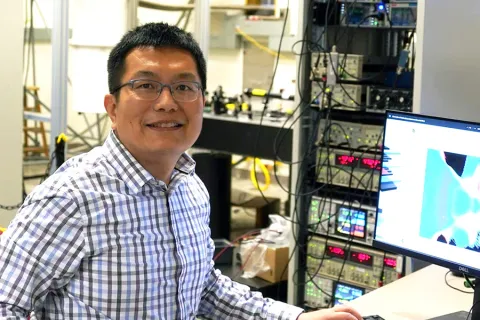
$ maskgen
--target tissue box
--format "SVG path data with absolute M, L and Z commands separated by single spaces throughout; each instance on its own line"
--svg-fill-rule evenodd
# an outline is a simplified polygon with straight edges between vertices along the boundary
M 284 273 L 282 278 L 282 274 L 287 265 L 289 257 L 289 247 L 284 247 L 268 246 L 266 251 L 264 261 L 271 267 L 268 271 L 257 274 L 257 277 L 261 278 L 265 280 L 273 283 L 288 279 L 288 268 Z

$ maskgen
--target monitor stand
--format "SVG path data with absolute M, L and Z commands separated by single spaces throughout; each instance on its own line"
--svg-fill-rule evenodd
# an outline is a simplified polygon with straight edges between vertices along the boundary
M 468 311 L 462 311 L 456 312 L 449 314 L 444 315 L 429 319 L 429 320 L 480 320 L 480 281 L 479 278 L 475 278 L 475 285 L 473 302 L 472 307 L 472 311 L 470 315 L 467 319 L 470 310 Z M 479 284 L 477 288 L 476 284 Z
M 463 279 L 464 275 L 462 272 L 460 272 L 456 271 L 458 270 L 450 269 L 451 274 L 456 277 L 462 277 Z

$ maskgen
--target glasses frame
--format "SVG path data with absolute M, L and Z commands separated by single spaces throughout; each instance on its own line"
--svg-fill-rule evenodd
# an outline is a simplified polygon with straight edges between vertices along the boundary
M 160 85 L 160 89 L 157 91 L 157 95 L 155 99 L 140 99 L 143 101 L 156 101 L 163 91 L 166 86 L 168 88 L 173 99 L 178 102 L 193 102 L 199 98 L 199 91 L 203 96 L 203 90 L 202 86 L 199 82 L 187 80 L 183 81 L 178 81 L 171 84 L 165 84 L 155 80 L 149 79 L 132 79 L 118 86 L 112 90 L 111 94 L 114 94 L 126 86 L 130 86 L 130 89 L 133 90 L 134 84 L 139 81 L 147 81 L 156 83 Z M 195 85 L 198 89 L 197 96 L 192 100 L 188 100 L 184 101 L 176 99 L 174 93 L 172 86 L 179 83 L 190 83 Z

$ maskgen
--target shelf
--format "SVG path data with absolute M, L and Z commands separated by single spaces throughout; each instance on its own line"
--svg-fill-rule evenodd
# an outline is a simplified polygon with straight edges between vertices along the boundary
M 383 30 L 390 30 L 388 29 L 397 30 L 411 30 L 416 29 L 416 26 L 380 26 L 362 25 L 358 25 L 353 24 L 349 25 L 338 25 L 334 27 L 347 28 L 355 28 L 364 29 Z
M 384 125 L 385 119 L 385 114 L 384 112 L 360 110 L 348 109 L 343 109 L 335 108 L 330 111 L 331 113 L 332 120 L 351 122 L 366 124 L 380 125 Z M 311 108 L 315 109 L 319 112 L 327 112 L 326 108 L 320 110 L 317 105 L 311 104 Z
M 140 7 L 151 9 L 170 11 L 181 11 L 192 10 L 195 8 L 195 4 L 185 4 L 181 5 L 177 4 L 165 4 L 159 3 L 155 1 L 142 0 L 138 2 Z M 210 5 L 211 10 L 223 10 L 221 11 L 236 10 L 246 11 L 255 10 L 273 10 L 277 9 L 275 5 Z
M 316 195 L 323 197 L 332 197 L 341 199 L 346 196 L 350 197 L 351 200 L 360 202 L 362 205 L 366 205 L 376 207 L 378 202 L 378 191 L 367 191 L 360 189 L 355 189 L 334 185 L 326 185 L 328 188 L 322 188 Z M 316 182 L 316 187 L 319 188 L 325 184 Z

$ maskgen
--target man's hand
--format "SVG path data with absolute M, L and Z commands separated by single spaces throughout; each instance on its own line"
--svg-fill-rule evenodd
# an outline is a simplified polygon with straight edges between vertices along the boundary
M 302 314 L 296 320 L 362 320 L 361 316 L 356 310 L 348 306 L 340 305 L 333 308 L 321 310 Z

